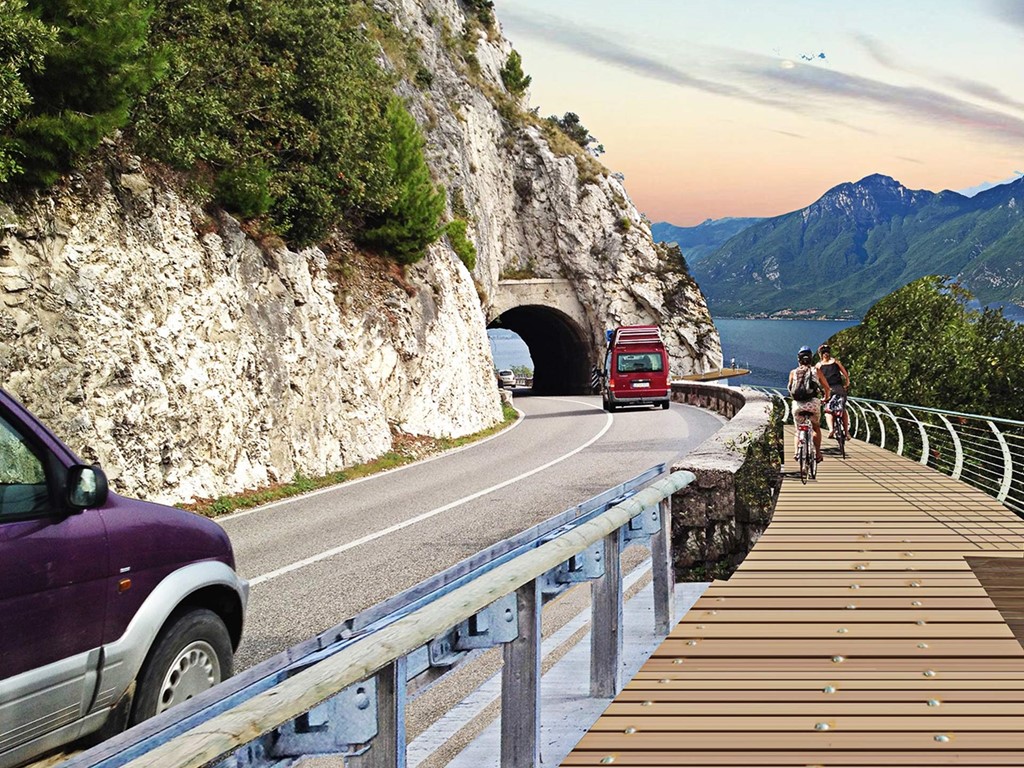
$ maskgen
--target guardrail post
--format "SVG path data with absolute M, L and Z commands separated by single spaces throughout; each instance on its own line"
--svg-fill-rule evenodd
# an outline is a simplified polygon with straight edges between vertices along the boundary
M 660 529 L 651 538 L 655 631 L 658 635 L 667 636 L 673 628 L 675 608 L 674 603 L 674 575 L 671 554 L 671 496 L 659 503 Z
M 605 564 L 604 575 L 592 582 L 591 591 L 592 612 L 591 629 L 591 696 L 597 698 L 613 698 L 621 691 L 621 663 L 623 642 L 622 629 L 623 595 L 620 561 L 620 531 L 616 530 L 604 538 L 603 553 Z
M 501 713 L 501 768 L 533 768 L 539 765 L 541 654 L 541 598 L 538 580 L 533 579 L 516 591 L 519 634 L 516 639 L 504 645 L 504 662 L 502 672 Z
M 406 718 L 407 684 L 407 658 L 403 655 L 379 671 L 376 676 L 377 686 L 377 715 L 378 733 L 371 743 L 370 749 L 361 756 L 346 759 L 345 765 L 354 768 L 407 768 Z

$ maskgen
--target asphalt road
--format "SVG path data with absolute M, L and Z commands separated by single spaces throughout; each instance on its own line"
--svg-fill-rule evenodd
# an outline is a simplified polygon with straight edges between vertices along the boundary
M 218 519 L 233 541 L 239 570 L 252 584 L 245 637 L 236 660 L 236 673 L 322 631 L 502 539 L 531 526 L 636 475 L 657 463 L 670 462 L 697 446 L 720 427 L 722 419 L 706 411 L 674 403 L 668 411 L 641 409 L 605 414 L 597 396 L 539 397 L 517 395 L 514 403 L 526 416 L 515 427 L 471 446 L 400 469 L 284 502 Z

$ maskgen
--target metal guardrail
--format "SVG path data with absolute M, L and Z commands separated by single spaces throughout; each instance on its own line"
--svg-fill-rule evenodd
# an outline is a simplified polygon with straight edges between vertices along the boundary
M 1024 422 L 877 400 L 850 397 L 847 401 L 850 416 L 851 436 L 879 446 L 933 468 L 984 491 L 1018 514 L 1024 517 Z M 781 388 L 753 387 L 758 390 L 789 401 L 788 394 Z M 792 420 L 787 408 L 787 420 Z
M 450 667 L 472 650 L 503 645 L 501 744 L 501 765 L 510 768 L 539 765 L 541 637 L 540 612 L 544 598 L 583 581 L 592 582 L 591 696 L 613 698 L 621 689 L 623 587 L 619 554 L 627 544 L 649 541 L 652 552 L 656 632 L 667 637 L 674 620 L 674 587 L 671 571 L 671 495 L 695 480 L 690 472 L 674 472 L 640 491 L 639 487 L 665 473 L 662 464 L 631 480 L 483 552 L 336 627 L 285 652 L 65 763 L 65 768 L 194 768 L 211 765 L 234 768 L 292 765 L 295 760 L 312 755 L 342 755 L 363 768 L 406 766 L 405 712 L 411 680 L 430 670 Z

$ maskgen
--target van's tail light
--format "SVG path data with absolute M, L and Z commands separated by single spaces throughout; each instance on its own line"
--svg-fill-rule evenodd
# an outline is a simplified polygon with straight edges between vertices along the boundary
M 617 386 L 617 381 L 613 378 L 609 380 L 609 389 L 614 390 L 615 390 Z

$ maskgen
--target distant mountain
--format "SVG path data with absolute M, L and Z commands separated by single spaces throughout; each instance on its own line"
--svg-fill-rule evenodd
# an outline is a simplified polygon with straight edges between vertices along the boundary
M 938 193 L 908 189 L 889 177 L 876 174 L 855 182 L 836 186 L 807 208 L 763 221 L 741 231 L 694 265 L 692 271 L 706 296 L 713 314 L 744 316 L 757 315 L 850 318 L 858 317 L 883 296 L 923 275 L 940 274 L 958 277 L 983 304 L 1002 303 L 1024 304 L 1024 178 L 986 190 L 970 198 L 949 190 Z
M 688 264 L 692 265 L 711 253 L 719 246 L 735 235 L 752 225 L 761 222 L 764 218 L 743 218 L 732 217 L 720 219 L 708 219 L 694 227 L 681 227 L 665 222 L 653 223 L 651 228 L 654 241 L 678 244 Z

